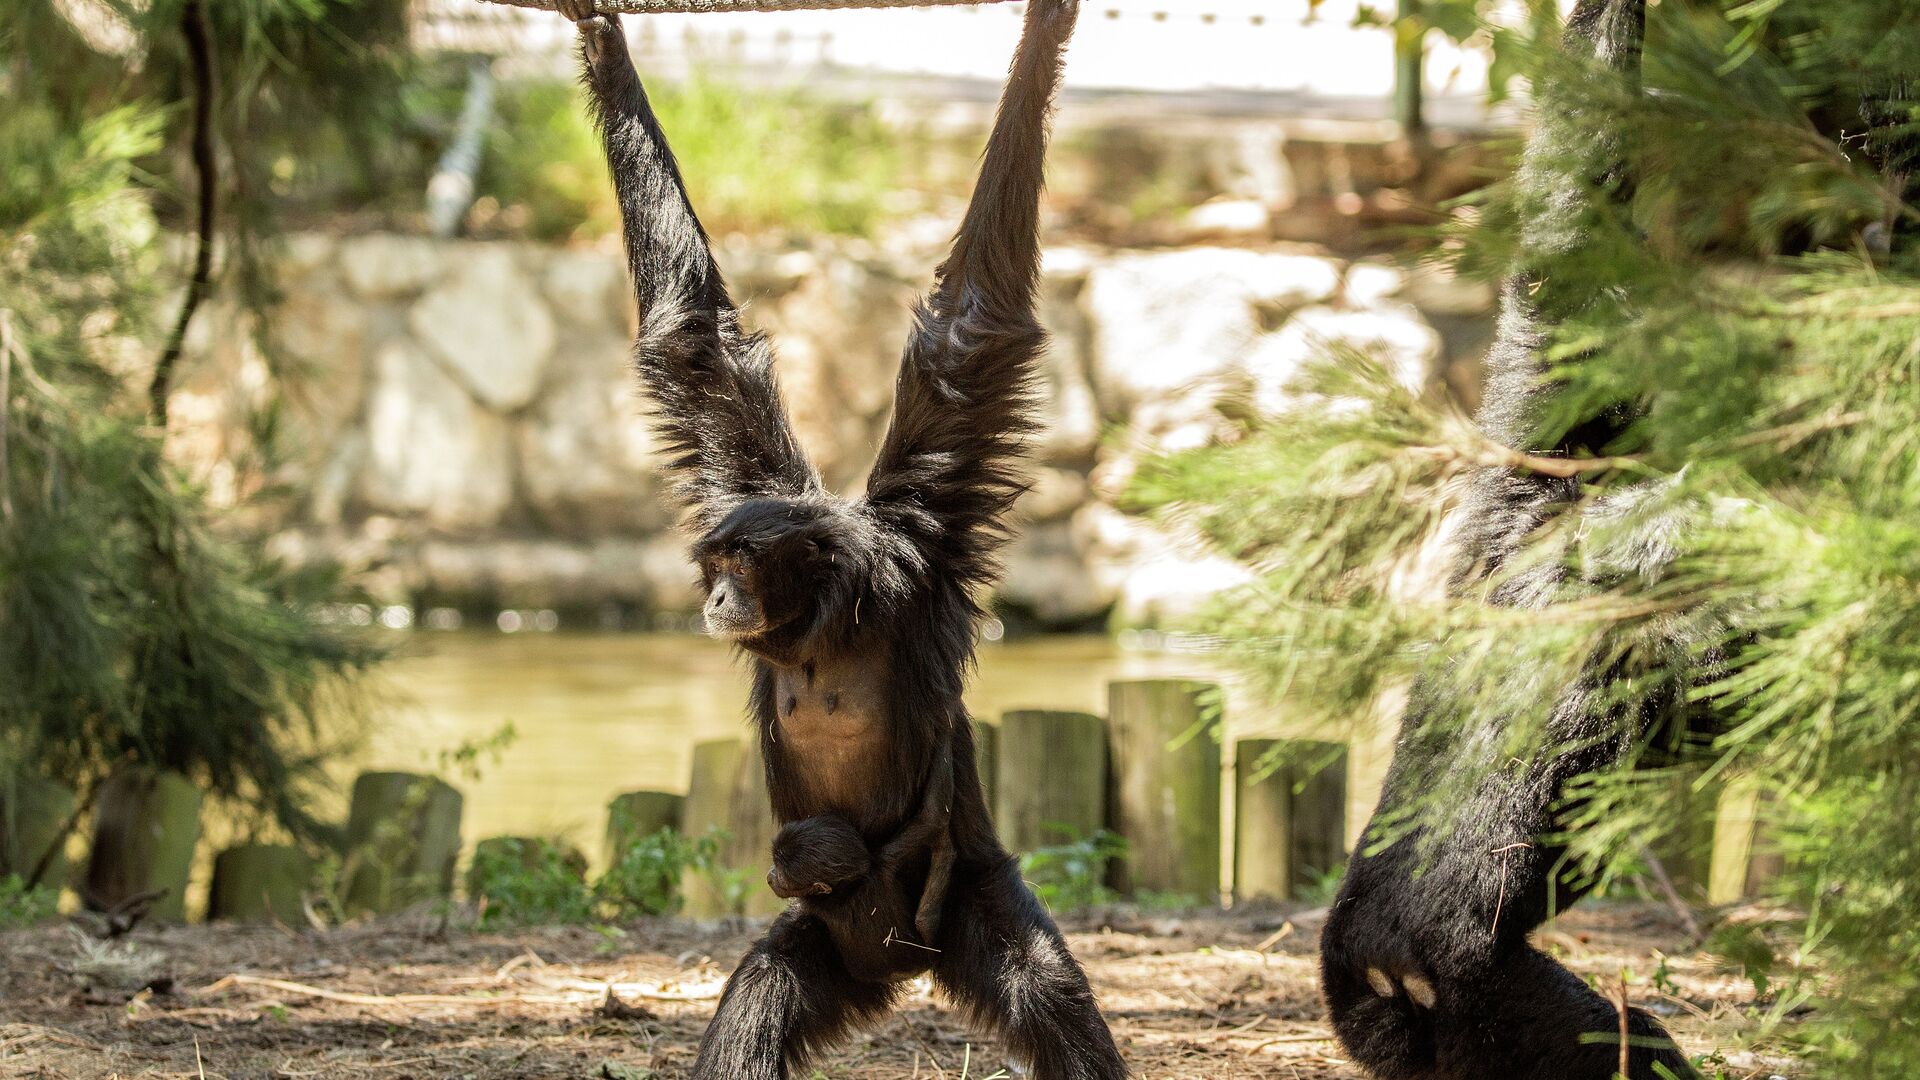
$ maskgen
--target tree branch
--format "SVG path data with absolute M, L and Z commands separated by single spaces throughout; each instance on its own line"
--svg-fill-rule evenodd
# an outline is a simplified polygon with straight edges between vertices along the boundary
M 216 209 L 217 169 L 213 140 L 212 119 L 215 78 L 211 36 L 202 0 L 188 0 L 183 9 L 181 28 L 187 47 L 194 86 L 192 153 L 198 184 L 198 215 L 194 266 L 186 297 L 155 369 L 149 389 L 150 416 L 164 433 L 168 418 L 168 402 L 174 370 L 183 348 L 186 333 L 193 316 L 210 291 L 213 265 L 213 238 Z

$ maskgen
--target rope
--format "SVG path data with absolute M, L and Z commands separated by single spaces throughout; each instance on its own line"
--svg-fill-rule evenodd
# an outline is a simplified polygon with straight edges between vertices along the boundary
M 1005 2 L 1005 0 L 595 0 L 596 11 L 606 14 L 724 13 L 755 12 L 773 12 L 838 9 L 869 9 L 976 5 Z M 556 0 L 489 0 L 498 4 L 552 11 L 556 9 Z

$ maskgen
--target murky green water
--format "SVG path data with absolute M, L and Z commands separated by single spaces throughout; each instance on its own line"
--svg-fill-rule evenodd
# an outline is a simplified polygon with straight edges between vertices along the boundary
M 703 637 L 674 635 L 418 633 L 410 637 L 410 654 L 392 664 L 382 680 L 390 702 L 380 709 L 363 751 L 340 770 L 343 785 L 360 769 L 439 770 L 444 751 L 482 740 L 511 722 L 518 735 L 498 761 L 482 756 L 479 779 L 446 774 L 466 795 L 465 841 L 503 834 L 564 834 L 597 859 L 606 803 L 616 794 L 633 788 L 684 792 L 695 742 L 744 734 L 745 670 L 726 647 Z M 1050 637 L 984 645 L 968 704 L 976 716 L 994 720 L 1005 710 L 1029 707 L 1104 711 L 1108 680 L 1209 675 L 1205 658 L 1181 652 L 1125 648 L 1105 637 Z

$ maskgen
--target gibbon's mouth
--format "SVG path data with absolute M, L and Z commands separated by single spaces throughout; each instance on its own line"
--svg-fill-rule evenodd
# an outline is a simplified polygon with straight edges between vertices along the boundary
M 711 637 L 724 640 L 737 640 L 754 636 L 765 631 L 768 627 L 764 618 L 745 620 L 729 612 L 712 613 L 708 612 L 704 614 L 705 631 Z

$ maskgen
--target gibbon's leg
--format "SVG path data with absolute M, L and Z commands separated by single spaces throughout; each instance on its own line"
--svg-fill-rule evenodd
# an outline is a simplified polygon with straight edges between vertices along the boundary
M 897 984 L 858 981 L 847 974 L 825 925 L 817 918 L 792 907 L 776 919 L 765 936 L 755 943 L 730 977 L 715 1014 L 702 1039 L 698 1059 L 690 1075 L 696 1080 L 781 1080 L 803 1074 L 816 1054 L 844 1037 L 855 1026 L 877 1020 L 891 1008 Z
M 942 953 L 933 971 L 938 982 L 975 1022 L 1005 1040 L 1015 1057 L 1031 1067 L 1033 1080 L 1121 1080 L 1127 1073 L 1081 968 L 1069 952 L 1056 926 L 1019 876 L 1015 862 L 1009 856 L 996 866 L 962 866 L 955 875 Z
M 1552 809 L 1551 784 L 1511 783 L 1505 777 L 1491 781 L 1463 815 L 1471 820 L 1424 858 L 1411 836 L 1371 856 L 1357 853 L 1322 934 L 1322 987 L 1336 1033 L 1356 1062 L 1378 1080 L 1612 1080 L 1619 1066 L 1618 1006 L 1528 943 L 1528 934 L 1575 895 L 1556 883 L 1554 869 L 1561 853 L 1534 839 Z M 1660 1080 L 1656 1064 L 1682 1080 L 1696 1075 L 1657 1021 L 1635 1009 L 1629 1014 L 1630 1080 Z

